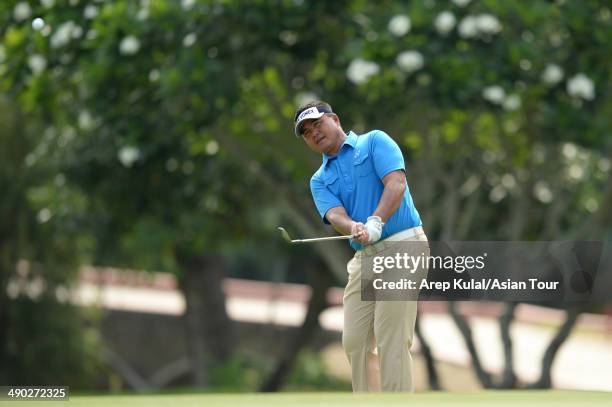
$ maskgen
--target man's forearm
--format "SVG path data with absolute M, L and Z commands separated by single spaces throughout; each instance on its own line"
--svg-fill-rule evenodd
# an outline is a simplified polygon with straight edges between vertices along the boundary
M 377 207 L 372 216 L 377 216 L 381 217 L 382 221 L 386 223 L 389 218 L 393 215 L 400 205 L 406 188 L 404 172 L 401 172 L 401 176 L 398 174 L 389 174 L 390 178 L 386 180 L 384 189 L 381 198 Z
M 336 207 L 329 210 L 326 215 L 327 220 L 329 221 L 336 231 L 343 235 L 350 235 L 353 225 L 355 222 L 347 213 L 343 207 Z

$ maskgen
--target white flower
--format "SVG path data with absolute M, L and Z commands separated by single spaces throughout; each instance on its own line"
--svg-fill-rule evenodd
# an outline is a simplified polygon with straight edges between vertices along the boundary
M 83 34 L 83 30 L 80 26 L 76 25 L 74 25 L 72 30 L 71 35 L 73 39 L 77 39 L 81 37 Z
M 501 183 L 504 187 L 505 188 L 509 190 L 514 188 L 516 185 L 516 180 L 514 176 L 511 174 L 507 173 L 503 175 L 501 179 Z
M 42 55 L 38 54 L 34 54 L 28 57 L 28 65 L 34 74 L 35 75 L 37 75 L 44 71 L 47 65 L 47 61 L 46 60 Z
M 374 62 L 365 60 L 360 58 L 357 58 L 351 62 L 347 70 L 347 76 L 350 81 L 356 84 L 360 84 L 365 82 L 372 76 L 377 74 L 380 70 L 379 65 Z
M 52 35 L 50 40 L 50 44 L 52 48 L 59 48 L 64 46 L 68 44 L 72 37 L 73 31 L 76 26 L 73 21 L 67 21 L 59 26 Z
M 305 104 L 319 99 L 317 95 L 315 93 L 311 92 L 300 92 L 295 96 L 296 104 L 299 106 L 305 105 Z
M 75 129 L 71 126 L 65 126 L 65 127 L 61 129 L 61 133 L 60 140 L 62 140 L 64 144 L 65 145 L 66 145 L 72 141 L 76 137 L 76 133 Z
M 216 154 L 219 150 L 219 145 L 217 141 L 216 140 L 212 140 L 208 142 L 207 143 L 205 147 L 206 153 L 211 156 Z
M 461 21 L 458 28 L 459 35 L 464 38 L 473 38 L 483 34 L 486 35 L 492 35 L 498 33 L 502 28 L 501 22 L 494 16 L 490 14 L 481 14 L 476 16 L 470 15 L 465 16 Z
M 481 33 L 488 34 L 494 34 L 499 32 L 502 28 L 500 21 L 494 16 L 490 14 L 481 14 L 476 17 L 476 24 L 477 28 Z
M 298 35 L 294 32 L 289 30 L 284 30 L 279 33 L 279 38 L 282 42 L 288 46 L 292 46 L 297 43 L 298 39 Z
M 175 172 L 178 167 L 178 163 L 176 159 L 175 158 L 171 158 L 167 160 L 166 165 L 166 170 L 169 172 Z
M 140 155 L 140 151 L 138 148 L 131 146 L 127 146 L 121 148 L 118 153 L 118 158 L 121 163 L 124 167 L 131 167 L 135 161 L 139 159 Z
M 499 202 L 505 198 L 507 194 L 507 190 L 501 185 L 497 185 L 490 191 L 489 198 L 492 202 Z
M 54 177 L 54 184 L 59 187 L 60 187 L 64 186 L 66 182 L 66 178 L 64 174 L 60 173 Z
M 588 198 L 585 202 L 585 209 L 590 212 L 593 213 L 599 209 L 599 204 L 596 199 L 592 198 Z
M 580 166 L 581 165 L 575 163 L 575 164 L 570 165 L 568 169 L 568 176 L 573 180 L 578 181 L 582 179 L 583 179 L 585 173 L 584 168 Z
M 459 7 L 464 7 L 469 4 L 471 0 L 452 0 L 453 3 Z
M 396 37 L 400 37 L 408 33 L 411 27 L 411 23 L 410 18 L 406 15 L 397 15 L 392 17 L 388 24 L 388 28 L 391 33 Z
M 55 2 L 55 0 L 40 0 L 41 4 L 46 8 L 50 8 L 54 6 Z
M 186 11 L 191 10 L 195 4 L 195 0 L 182 0 L 181 3 L 181 7 Z
M 402 52 L 398 55 L 396 60 L 399 67 L 404 71 L 409 73 L 421 69 L 424 65 L 424 60 L 423 56 L 420 52 L 412 50 Z
M 51 219 L 52 215 L 51 211 L 47 208 L 44 208 L 40 210 L 37 215 L 37 219 L 39 223 L 45 223 Z
M 578 151 L 578 149 L 576 145 L 568 142 L 563 144 L 562 149 L 562 153 L 566 159 L 571 160 L 577 157 Z
M 195 33 L 190 33 L 186 35 L 183 40 L 183 46 L 186 47 L 190 47 L 195 44 L 197 37 Z
M 567 85 L 567 91 L 572 97 L 581 98 L 587 100 L 593 100 L 595 96 L 595 90 L 593 81 L 584 74 L 583 73 L 579 73 L 568 80 Z
M 562 68 L 555 64 L 548 64 L 543 72 L 541 76 L 542 81 L 546 84 L 550 85 L 554 85 L 563 79 L 564 72 L 563 72 Z
M 563 43 L 564 38 L 564 34 L 562 32 L 558 31 L 553 31 L 548 37 L 550 44 L 554 46 L 555 47 L 560 47 Z
M 159 81 L 160 74 L 159 70 L 155 69 L 154 69 L 149 72 L 149 80 L 152 82 L 156 82 L 158 79 Z
M 31 12 L 32 12 L 30 5 L 26 2 L 20 2 L 15 5 L 15 6 L 13 10 L 13 17 L 14 17 L 16 21 L 23 21 L 27 19 L 31 16 Z
M 41 18 L 35 18 L 32 22 L 32 27 L 35 31 L 39 31 L 44 28 L 45 24 L 43 19 Z
M 460 191 L 463 196 L 468 196 L 472 194 L 479 187 L 481 183 L 481 179 L 477 176 L 473 175 L 460 187 Z
M 84 12 L 84 17 L 87 19 L 94 19 L 98 14 L 98 9 L 95 5 L 89 4 L 85 7 Z
M 142 8 L 137 12 L 136 19 L 139 21 L 144 21 L 148 19 L 149 17 L 149 9 L 147 8 Z
M 134 55 L 139 51 L 140 47 L 140 43 L 138 39 L 132 35 L 123 38 L 120 43 L 119 48 L 120 53 L 124 55 Z
M 534 185 L 533 192 L 535 196 L 540 202 L 545 203 L 550 203 L 553 198 L 553 194 L 545 181 L 539 181 Z
M 439 34 L 444 35 L 448 34 L 456 25 L 456 19 L 453 13 L 447 11 L 443 11 L 437 16 L 434 22 L 434 25 Z
M 505 97 L 505 92 L 502 87 L 497 85 L 492 85 L 494 86 L 489 86 L 483 89 L 482 94 L 483 98 L 488 101 L 494 104 L 500 104 L 504 101 Z
M 78 121 L 79 127 L 83 130 L 91 130 L 94 126 L 95 124 L 93 119 L 89 111 L 85 110 L 81 110 L 78 117 Z
M 515 94 L 511 94 L 513 95 L 508 95 L 504 100 L 502 106 L 505 110 L 510 111 L 514 111 L 520 108 L 521 106 L 521 100 L 519 96 Z
M 603 172 L 607 172 L 612 168 L 612 164 L 610 160 L 606 158 L 601 158 L 598 164 L 598 168 Z
M 478 36 L 478 29 L 477 18 L 473 16 L 468 15 L 463 18 L 460 23 L 458 29 L 460 36 L 464 38 L 472 38 Z

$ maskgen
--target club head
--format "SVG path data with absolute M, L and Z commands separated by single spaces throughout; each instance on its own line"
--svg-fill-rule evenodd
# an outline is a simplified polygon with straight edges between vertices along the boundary
M 282 227 L 278 227 L 279 232 L 280 231 L 283 238 L 283 239 L 289 243 L 292 243 L 292 241 L 287 231 Z

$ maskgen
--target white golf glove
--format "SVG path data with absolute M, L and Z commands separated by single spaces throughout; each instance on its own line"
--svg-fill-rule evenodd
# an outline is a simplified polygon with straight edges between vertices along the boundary
M 382 221 L 381 217 L 377 216 L 369 216 L 365 224 L 368 234 L 369 238 L 368 243 L 372 244 L 379 240 L 381 236 L 384 224 Z

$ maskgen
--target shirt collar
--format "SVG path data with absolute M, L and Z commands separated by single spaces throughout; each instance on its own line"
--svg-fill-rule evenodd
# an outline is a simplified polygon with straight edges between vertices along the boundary
M 334 156 L 329 156 L 325 154 L 323 154 L 323 166 L 326 166 L 329 161 L 337 157 L 344 146 L 347 145 L 352 146 L 350 147 L 355 148 L 357 141 L 357 136 L 353 131 L 349 131 L 347 137 L 341 146 L 338 152 L 339 153 Z

